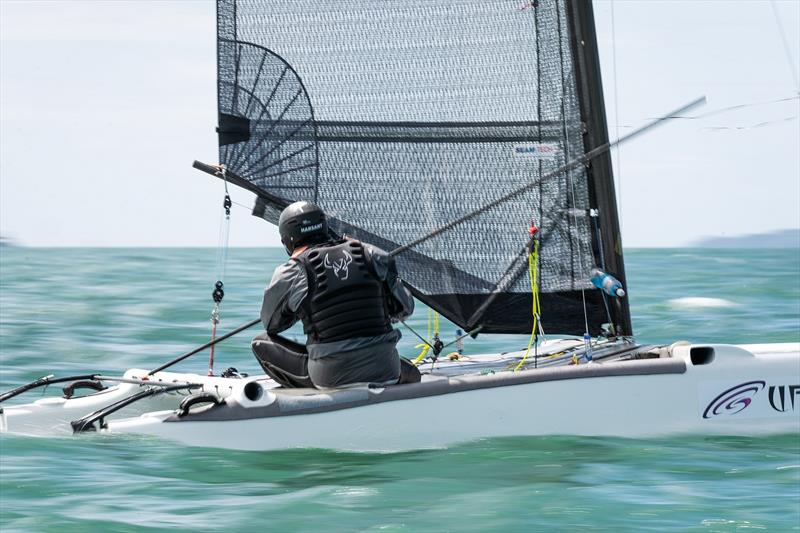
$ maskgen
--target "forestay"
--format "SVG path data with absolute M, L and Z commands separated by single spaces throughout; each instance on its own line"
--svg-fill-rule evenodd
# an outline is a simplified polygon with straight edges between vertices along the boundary
M 592 60 L 597 60 L 593 34 L 580 36 L 579 12 L 592 11 L 584 2 L 503 0 L 480 1 L 436 0 L 318 2 L 305 0 L 219 0 L 218 5 L 218 69 L 220 162 L 259 197 L 254 213 L 274 223 L 282 207 L 296 200 L 313 200 L 329 214 L 331 229 L 391 250 L 408 243 L 524 184 L 539 181 L 535 188 L 397 256 L 399 273 L 420 299 L 463 328 L 482 326 L 482 332 L 525 332 L 531 328 L 531 295 L 525 262 L 529 223 L 540 227 L 541 248 L 539 272 L 543 322 L 550 331 L 579 334 L 585 331 L 582 292 L 590 288 L 590 268 L 602 264 L 625 282 L 608 158 L 546 180 L 540 178 L 607 140 L 598 73 L 592 80 Z M 630 333 L 626 303 L 606 309 L 597 290 L 585 291 L 589 331 L 596 335 L 611 313 L 620 333 Z M 482 306 L 493 291 L 498 293 L 488 307 Z M 586 118 L 588 108 L 599 121 Z

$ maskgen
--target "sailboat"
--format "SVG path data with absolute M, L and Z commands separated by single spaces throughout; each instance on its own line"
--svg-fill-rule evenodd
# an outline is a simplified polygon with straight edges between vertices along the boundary
M 166 371 L 169 366 L 249 328 L 255 320 L 154 370 L 130 369 L 121 376 L 47 376 L 0 396 L 0 403 L 50 383 L 67 383 L 63 395 L 1 409 L 0 430 L 23 433 L 90 431 L 152 435 L 192 445 L 254 450 L 300 447 L 386 451 L 442 446 L 485 437 L 536 435 L 584 435 L 642 437 L 682 434 L 758 435 L 800 432 L 800 343 L 747 345 L 699 344 L 642 345 L 634 341 L 609 148 L 622 140 L 609 143 L 591 1 L 581 0 L 535 0 L 520 6 L 519 0 L 393 2 L 352 0 L 330 4 L 301 0 L 217 0 L 219 164 L 194 163 L 197 168 L 256 195 L 253 214 L 275 224 L 282 209 L 297 200 L 311 200 L 326 211 L 333 236 L 358 238 L 392 252 L 404 282 L 418 300 L 471 335 L 528 334 L 528 348 L 517 352 L 443 358 L 441 339 L 422 339 L 427 349 L 416 362 L 423 375 L 421 383 L 386 386 L 359 385 L 336 389 L 283 389 L 267 376 L 207 376 Z

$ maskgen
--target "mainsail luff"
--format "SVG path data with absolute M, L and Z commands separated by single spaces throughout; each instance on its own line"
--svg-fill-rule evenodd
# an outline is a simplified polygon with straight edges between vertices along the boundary
M 282 206 L 299 199 L 318 201 L 330 215 L 332 229 L 392 250 L 562 165 L 569 156 L 583 155 L 585 139 L 572 48 L 572 15 L 563 1 L 541 3 L 531 12 L 522 14 L 516 1 L 379 3 L 356 0 L 341 2 L 334 7 L 306 1 L 219 0 L 218 5 L 220 161 L 260 195 L 253 213 L 274 222 Z M 460 228 L 398 256 L 399 271 L 417 297 L 465 329 L 482 309 L 482 332 L 530 332 L 530 289 L 522 278 L 499 294 L 496 289 L 528 238 L 526 230 L 531 217 L 542 230 L 541 299 L 544 323 L 549 331 L 579 334 L 584 331 L 584 302 L 589 331 L 595 335 L 608 319 L 600 292 L 590 289 L 589 268 L 601 262 L 588 214 L 594 206 L 585 170 L 576 169 L 488 212 Z M 378 44 L 360 38 L 370 28 L 384 31 L 386 39 Z M 429 20 L 437 15 L 448 14 L 442 24 Z M 354 85 L 348 76 L 361 76 L 363 85 Z

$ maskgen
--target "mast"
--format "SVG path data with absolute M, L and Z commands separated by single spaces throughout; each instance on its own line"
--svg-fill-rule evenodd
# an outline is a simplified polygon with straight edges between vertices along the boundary
M 584 142 L 586 152 L 609 141 L 593 10 L 591 0 L 568 0 L 567 6 L 571 25 L 572 43 L 576 66 L 575 70 L 582 118 L 586 127 Z M 590 162 L 587 168 L 590 204 L 598 211 L 599 235 L 593 235 L 596 262 L 619 280 L 627 290 L 621 235 L 610 152 L 605 152 Z M 611 298 L 609 308 L 617 335 L 628 336 L 633 335 L 628 298 Z

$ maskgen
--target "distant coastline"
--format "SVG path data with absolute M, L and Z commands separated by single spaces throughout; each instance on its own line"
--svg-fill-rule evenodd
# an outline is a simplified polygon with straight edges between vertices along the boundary
M 689 246 L 694 247 L 717 248 L 800 248 L 800 229 L 785 229 L 765 233 L 746 235 L 711 237 L 707 237 L 690 243 Z

